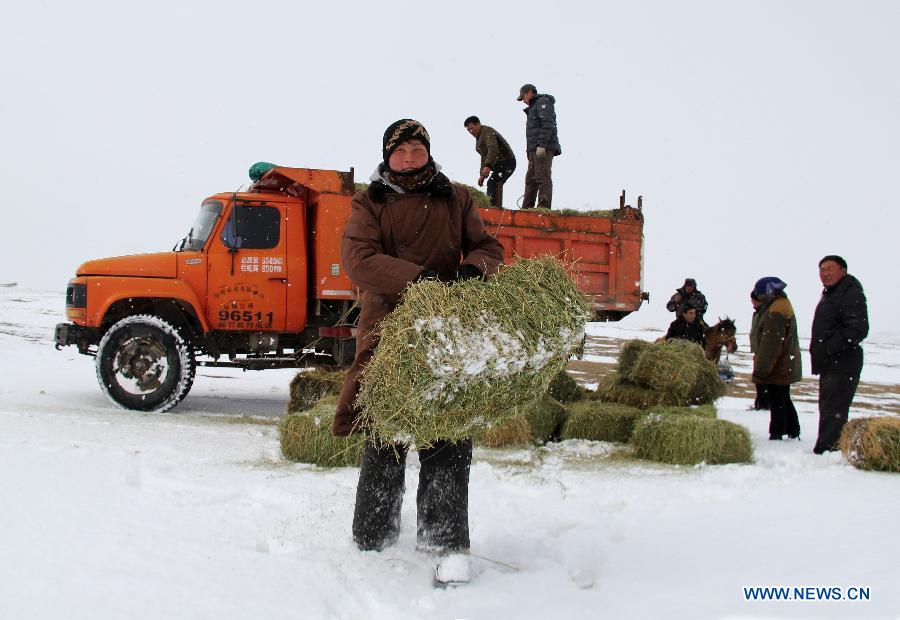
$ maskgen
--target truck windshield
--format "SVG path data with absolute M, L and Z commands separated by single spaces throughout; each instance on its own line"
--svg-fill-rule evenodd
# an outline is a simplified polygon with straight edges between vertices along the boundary
M 197 251 L 202 250 L 212 231 L 223 209 L 223 203 L 219 201 L 211 201 L 203 202 L 200 211 L 187 235 L 178 244 L 178 251 Z

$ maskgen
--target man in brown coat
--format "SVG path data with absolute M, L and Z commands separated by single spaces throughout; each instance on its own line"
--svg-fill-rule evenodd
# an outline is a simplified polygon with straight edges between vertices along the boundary
M 361 371 L 371 359 L 378 342 L 378 327 L 383 318 L 397 306 L 407 285 L 424 278 L 447 281 L 494 276 L 503 260 L 503 245 L 486 230 L 466 188 L 450 182 L 430 155 L 430 138 L 424 127 L 415 120 L 403 119 L 390 125 L 383 136 L 383 160 L 371 177 L 370 187 L 354 195 L 350 217 L 342 240 L 342 263 L 359 290 L 360 312 L 355 360 L 349 371 L 341 393 L 332 430 L 338 437 L 365 430 L 365 413 L 355 405 Z M 417 500 L 419 548 L 441 552 L 465 551 L 469 546 L 468 519 L 468 481 L 471 458 L 471 440 L 458 442 L 438 441 L 431 448 L 419 450 L 420 472 Z M 399 533 L 400 511 L 403 496 L 406 444 L 394 444 L 376 448 L 372 441 L 366 441 L 360 472 L 353 525 L 353 538 L 361 549 L 382 549 L 395 541 Z
M 777 277 L 763 277 L 754 284 L 753 292 L 760 303 L 759 317 L 752 327 L 750 336 L 751 348 L 754 353 L 753 382 L 764 386 L 769 399 L 770 411 L 769 440 L 781 440 L 786 433 L 789 438 L 799 439 L 800 429 L 798 416 L 790 397 L 790 384 L 800 381 L 802 374 L 799 341 L 794 310 L 784 291 L 787 284 Z
M 480 188 L 487 178 L 487 186 L 486 191 L 492 206 L 502 207 L 502 192 L 504 183 L 514 173 L 516 166 L 516 160 L 511 148 L 505 139 L 493 128 L 482 124 L 477 116 L 470 116 L 464 122 L 464 126 L 471 135 L 476 138 L 476 152 L 481 156 L 478 185 Z

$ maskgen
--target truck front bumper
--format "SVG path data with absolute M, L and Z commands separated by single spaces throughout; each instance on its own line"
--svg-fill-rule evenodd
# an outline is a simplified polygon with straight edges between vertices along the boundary
M 99 330 L 96 328 L 82 326 L 72 323 L 61 323 L 56 325 L 54 340 L 57 349 L 70 345 L 76 345 L 80 353 L 85 354 L 93 354 L 88 348 L 99 343 Z

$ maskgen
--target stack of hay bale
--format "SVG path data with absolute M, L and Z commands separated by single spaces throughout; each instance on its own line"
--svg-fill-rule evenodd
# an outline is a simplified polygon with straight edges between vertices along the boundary
M 423 447 L 438 439 L 457 440 L 501 427 L 507 420 L 528 415 L 547 392 L 550 384 L 582 342 L 590 305 L 570 276 L 565 266 L 553 257 L 519 260 L 488 281 L 470 280 L 450 285 L 427 280 L 408 287 L 402 303 L 382 322 L 379 346 L 362 376 L 357 404 L 366 412 L 374 440 L 384 442 L 402 441 Z M 524 426 L 518 421 L 518 437 L 524 437 Z
M 609 374 L 599 387 L 596 396 L 603 401 L 630 405 L 645 409 L 652 406 L 663 405 L 685 406 L 711 403 L 725 393 L 726 385 L 719 378 L 714 364 L 705 358 L 704 352 L 697 344 L 683 340 L 675 339 L 661 343 L 652 343 L 641 340 L 631 340 L 625 344 L 620 354 L 617 371 Z
M 336 409 L 336 397 L 342 386 L 345 373 L 339 371 L 305 370 L 298 373 L 290 383 L 290 395 L 284 418 L 279 422 L 279 434 L 282 453 L 288 460 L 313 464 L 324 467 L 358 466 L 362 451 L 363 436 L 358 435 L 345 438 L 332 436 L 331 429 Z
M 748 431 L 744 427 L 716 418 L 716 410 L 711 403 L 725 392 L 725 384 L 719 379 L 714 365 L 706 359 L 700 346 L 679 339 L 659 344 L 633 339 L 624 345 L 619 357 L 617 370 L 608 375 L 591 399 L 572 405 L 562 434 L 563 438 L 578 438 L 630 443 L 639 458 L 674 464 L 696 464 L 702 462 L 712 464 L 749 462 L 752 458 L 752 447 Z
M 851 464 L 860 469 L 889 472 L 900 472 L 900 417 L 888 416 L 858 418 L 850 421 L 845 425 L 840 438 L 840 447 L 844 456 Z

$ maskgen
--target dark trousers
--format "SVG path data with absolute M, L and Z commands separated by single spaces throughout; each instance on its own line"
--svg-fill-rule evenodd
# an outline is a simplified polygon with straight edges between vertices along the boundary
M 819 417 L 818 436 L 813 452 L 820 454 L 829 450 L 837 450 L 841 433 L 848 419 L 849 411 L 859 380 L 859 373 L 853 374 L 836 371 L 821 374 L 819 380 Z
M 538 158 L 534 152 L 528 152 L 528 166 L 525 181 L 525 190 L 522 208 L 527 209 L 534 208 L 537 199 L 536 207 L 550 209 L 552 200 L 552 184 L 551 171 L 554 154 L 548 152 L 544 158 Z
M 765 388 L 769 399 L 770 411 L 770 420 L 769 431 L 770 439 L 780 439 L 786 434 L 791 438 L 798 438 L 800 434 L 800 428 L 798 416 L 790 395 L 790 385 L 765 384 Z
M 486 189 L 486 193 L 490 200 L 492 206 L 498 207 L 502 207 L 502 201 L 503 185 L 506 181 L 513 173 L 516 167 L 516 159 L 511 159 L 497 162 L 493 169 L 491 174 L 487 180 Z
M 753 408 L 755 410 L 769 410 L 769 398 L 766 389 L 766 384 L 757 384 L 754 384 L 756 388 L 756 396 Z
M 433 447 L 419 450 L 420 469 L 417 496 L 417 543 L 419 548 L 431 551 L 451 551 L 468 549 L 470 545 L 468 521 L 468 487 L 473 443 L 467 439 L 454 444 L 447 441 L 437 441 Z M 379 449 L 366 440 L 361 466 L 353 524 L 353 538 L 361 550 L 380 550 L 394 543 L 399 535 L 401 510 L 405 486 L 405 463 L 408 447 L 402 444 L 387 445 Z

